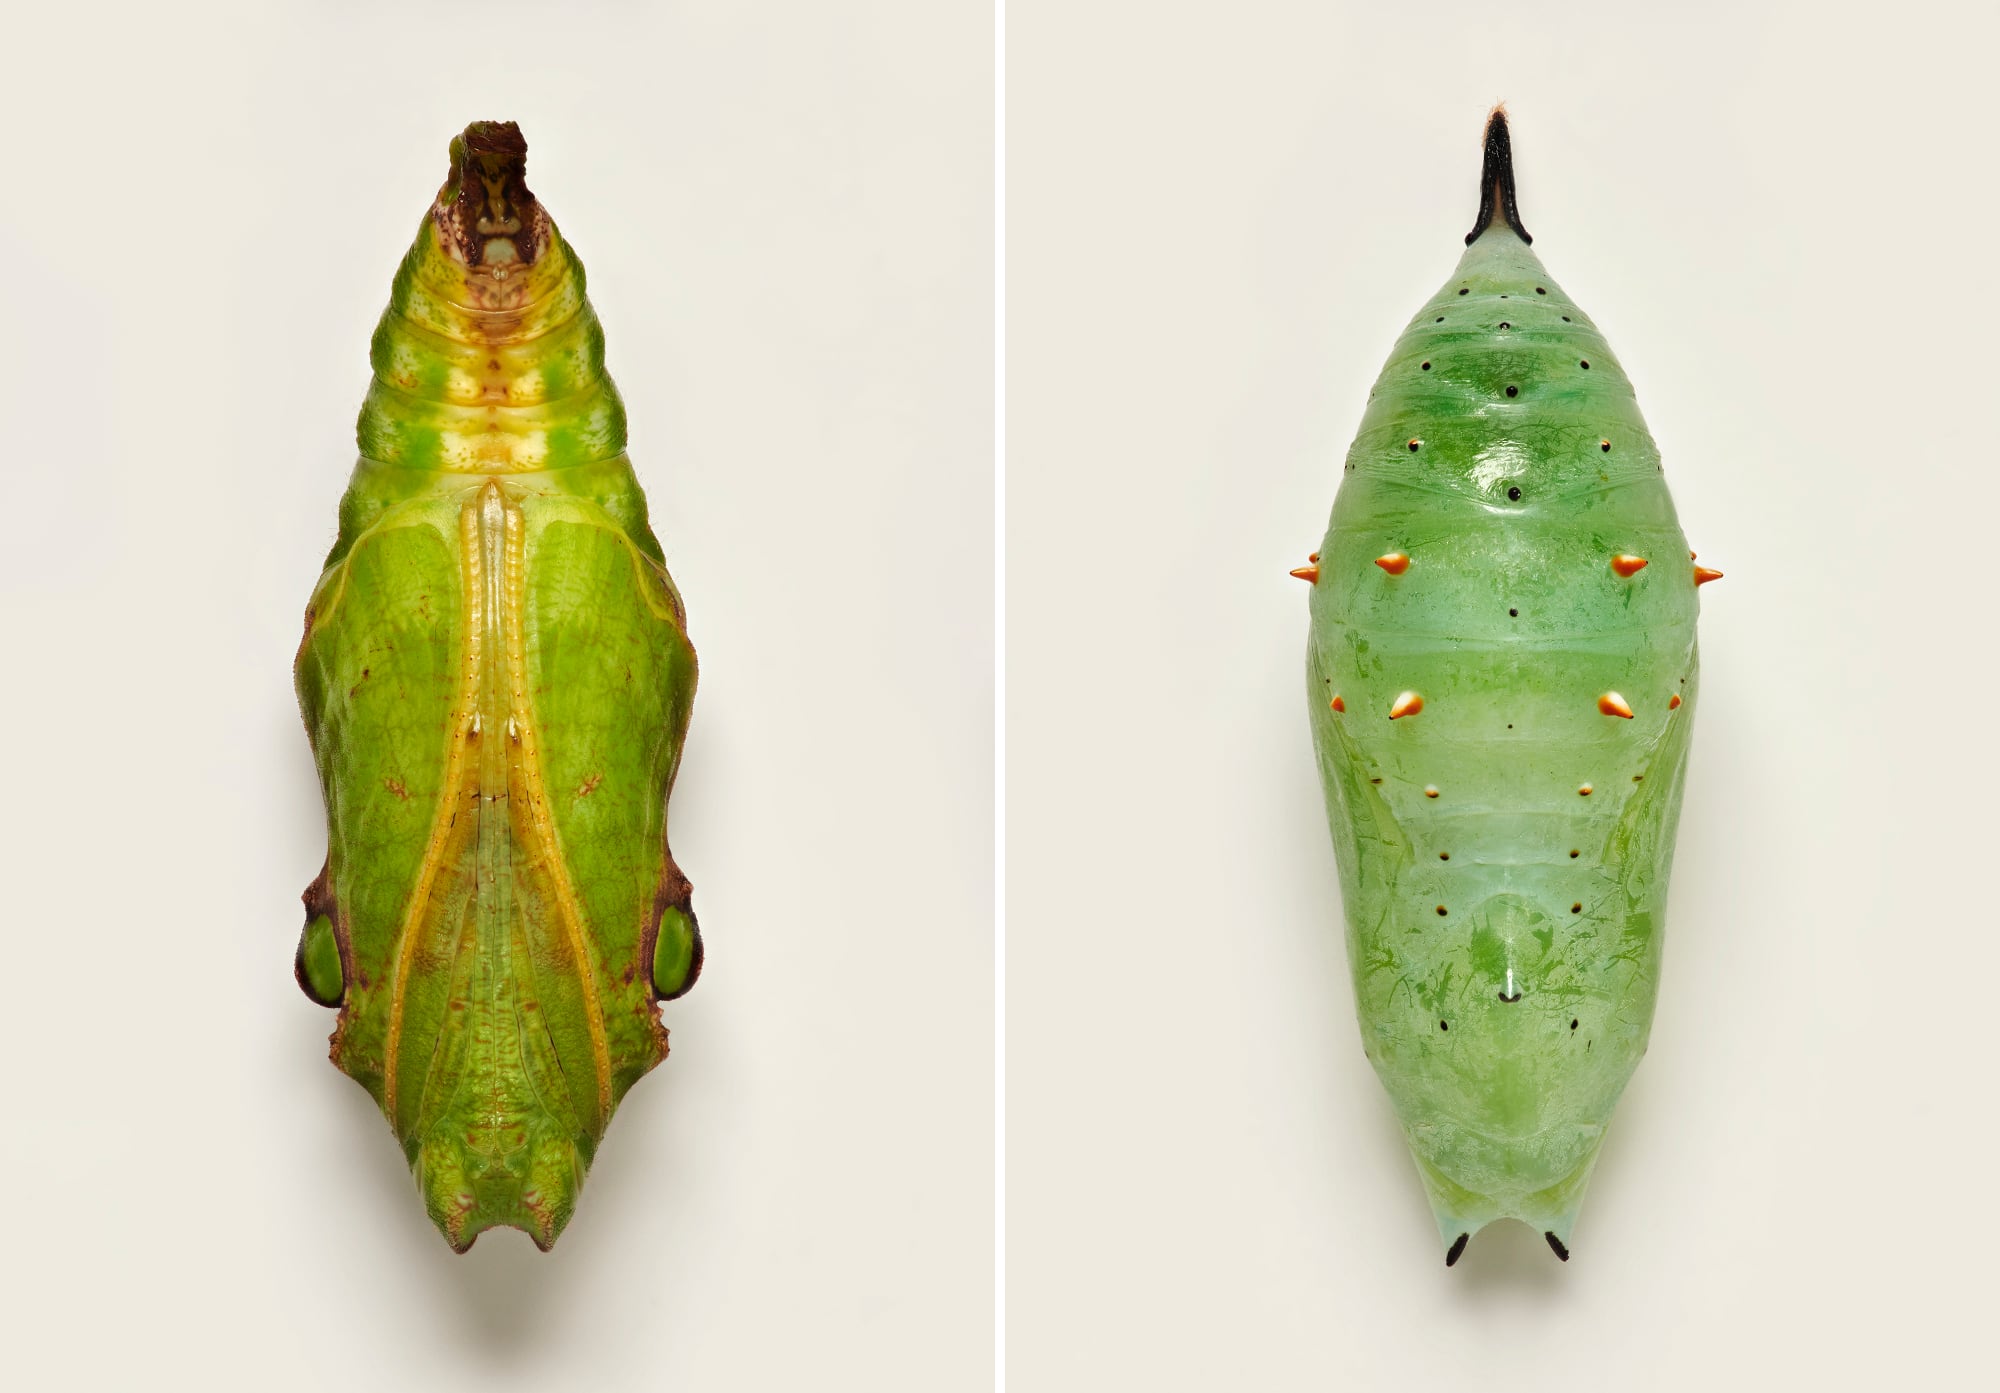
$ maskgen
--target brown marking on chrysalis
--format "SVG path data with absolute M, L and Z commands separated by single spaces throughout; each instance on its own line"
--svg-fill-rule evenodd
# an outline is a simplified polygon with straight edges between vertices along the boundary
M 511 239 L 518 264 L 532 265 L 548 242 L 550 220 L 525 181 L 526 141 L 514 122 L 475 121 L 450 143 L 451 170 L 435 201 L 431 214 L 447 247 L 469 267 L 482 266 L 488 239 Z

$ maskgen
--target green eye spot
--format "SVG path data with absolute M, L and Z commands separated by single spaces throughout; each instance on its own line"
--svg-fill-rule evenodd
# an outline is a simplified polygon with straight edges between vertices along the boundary
M 334 927 L 329 917 L 323 914 L 310 921 L 303 931 L 295 958 L 295 975 L 302 990 L 316 1004 L 331 1007 L 340 1005 L 344 995 L 344 974 Z
M 669 905 L 662 913 L 655 944 L 651 971 L 655 992 L 662 1001 L 671 1000 L 685 993 L 699 976 L 703 963 L 704 951 L 697 922 L 691 911 Z

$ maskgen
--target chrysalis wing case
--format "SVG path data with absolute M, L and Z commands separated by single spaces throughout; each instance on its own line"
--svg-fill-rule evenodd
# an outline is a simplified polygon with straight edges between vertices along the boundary
M 1694 564 L 1628 379 L 1596 328 L 1542 267 L 1518 216 L 1506 118 L 1497 111 L 1488 124 L 1480 214 L 1456 273 L 1403 332 L 1373 391 L 1319 552 L 1295 574 L 1312 583 L 1308 681 L 1317 754 L 1342 881 L 1350 962 L 1365 1049 L 1393 1100 L 1428 1192 L 1450 1264 L 1480 1227 L 1507 1216 L 1532 1224 L 1562 1258 L 1613 1108 L 1646 1046 L 1656 994 L 1669 870 L 1697 691 L 1696 586 L 1716 575 Z
M 603 331 L 585 296 L 583 269 L 523 180 L 526 145 L 514 124 L 478 122 L 451 144 L 451 171 L 397 273 L 371 348 L 374 379 L 357 424 L 361 456 L 341 506 L 339 535 L 308 608 L 294 676 L 324 791 L 330 841 L 325 869 L 309 889 L 296 975 L 309 998 L 340 1009 L 331 1058 L 376 1098 L 402 1145 L 434 1223 L 460 1252 L 489 1226 L 518 1226 L 547 1249 L 568 1221 L 587 1168 L 621 1097 L 668 1052 L 656 1007 L 691 987 L 703 961 L 688 885 L 666 844 L 666 808 L 695 694 L 696 656 L 625 448 L 625 410 L 603 366 Z

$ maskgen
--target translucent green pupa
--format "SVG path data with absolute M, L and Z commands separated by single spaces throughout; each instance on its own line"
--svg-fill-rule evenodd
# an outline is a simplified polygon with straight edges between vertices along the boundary
M 1629 381 L 1596 327 L 1545 271 L 1519 218 L 1506 117 L 1497 110 L 1487 124 L 1479 216 L 1457 270 L 1403 331 L 1372 393 L 1319 551 L 1296 574 L 1312 583 L 1307 694 L 1343 891 L 1349 956 L 1364 1048 L 1392 1099 L 1430 1199 L 1450 1265 L 1482 1226 L 1504 1217 L 1530 1223 L 1562 1259 L 1614 1107 L 1646 1047 L 1658 984 L 1669 873 L 1697 694 L 1696 587 L 1717 574 L 1695 566 Z

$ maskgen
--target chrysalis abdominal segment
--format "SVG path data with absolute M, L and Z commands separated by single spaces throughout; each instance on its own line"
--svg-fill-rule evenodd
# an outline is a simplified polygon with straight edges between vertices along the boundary
M 1428 1193 L 1450 1264 L 1485 1223 L 1508 1216 L 1530 1223 L 1562 1258 L 1614 1105 L 1646 1045 L 1657 985 L 1667 883 L 1697 685 L 1695 571 L 1649 563 L 1687 550 L 1653 445 L 1617 357 L 1535 257 L 1519 219 L 1506 118 L 1496 111 L 1488 125 L 1479 217 L 1455 275 L 1410 322 L 1379 378 L 1347 463 L 1312 581 L 1308 682 L 1314 734 L 1342 883 L 1350 961 L 1364 1046 L 1394 1103 Z
M 451 172 L 402 263 L 371 348 L 374 380 L 357 427 L 362 454 L 341 507 L 341 531 L 310 604 L 295 676 L 328 807 L 328 864 L 309 892 L 297 977 L 310 998 L 340 1008 L 331 1056 L 376 1098 L 403 1146 L 433 1221 L 461 1252 L 486 1228 L 510 1224 L 549 1247 L 570 1217 L 585 1173 L 619 1100 L 667 1051 L 656 1007 L 692 985 L 703 959 L 688 883 L 667 847 L 665 814 L 693 699 L 697 668 L 683 613 L 625 451 L 624 409 L 603 367 L 603 339 L 578 262 L 524 181 L 525 145 L 513 124 L 477 122 L 452 144 Z

